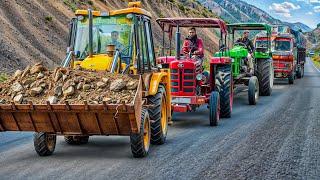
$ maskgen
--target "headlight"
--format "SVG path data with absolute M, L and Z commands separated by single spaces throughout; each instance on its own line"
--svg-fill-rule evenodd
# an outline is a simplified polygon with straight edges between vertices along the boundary
M 203 79 L 203 75 L 201 74 L 197 74 L 196 78 L 199 82 L 200 81 Z
M 157 67 L 160 69 L 162 69 L 162 64 L 158 64 Z

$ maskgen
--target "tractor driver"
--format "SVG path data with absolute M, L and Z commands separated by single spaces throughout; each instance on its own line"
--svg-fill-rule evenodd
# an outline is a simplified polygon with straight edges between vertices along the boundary
M 248 61 L 249 71 L 250 74 L 253 74 L 253 67 L 254 67 L 253 63 L 253 59 L 252 54 L 254 50 L 254 47 L 252 42 L 249 38 L 249 31 L 247 30 L 245 30 L 242 37 L 235 42 L 237 43 L 241 43 L 245 45 L 249 52 L 247 57 Z
M 194 59 L 201 62 L 201 64 L 202 64 L 204 56 L 203 42 L 202 39 L 198 38 L 196 33 L 196 29 L 193 27 L 189 29 L 189 34 L 187 38 L 185 40 L 183 44 L 183 52 L 184 54 L 188 54 L 191 53 L 193 59 Z

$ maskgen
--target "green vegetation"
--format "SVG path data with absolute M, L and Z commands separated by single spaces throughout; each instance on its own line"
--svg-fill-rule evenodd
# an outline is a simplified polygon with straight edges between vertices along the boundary
M 0 76 L 0 82 L 3 82 L 7 80 L 8 76 L 7 74 L 3 73 L 1 73 Z
M 53 19 L 53 17 L 51 16 L 46 16 L 45 18 L 46 22 L 51 22 Z
M 320 68 L 320 56 L 318 55 L 316 55 L 312 57 L 312 59 L 315 65 L 319 68 Z

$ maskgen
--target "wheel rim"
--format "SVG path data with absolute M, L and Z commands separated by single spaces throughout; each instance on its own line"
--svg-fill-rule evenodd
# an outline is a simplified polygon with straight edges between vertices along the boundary
M 166 102 L 164 98 L 162 99 L 161 112 L 161 126 L 163 134 L 166 134 L 167 132 L 167 111 Z
M 52 150 L 54 148 L 55 144 L 54 139 L 55 141 L 55 135 L 48 134 L 46 137 L 47 145 L 48 149 Z
M 150 128 L 149 119 L 146 119 L 144 125 L 144 130 L 143 134 L 144 133 L 143 137 L 144 147 L 146 151 L 149 149 L 150 137 Z

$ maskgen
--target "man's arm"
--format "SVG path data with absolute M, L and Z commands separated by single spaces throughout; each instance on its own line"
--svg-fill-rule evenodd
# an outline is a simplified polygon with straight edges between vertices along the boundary
M 187 53 L 186 54 L 190 52 L 189 47 L 189 40 L 185 40 L 183 44 L 183 50 L 182 48 L 183 53 Z
M 249 46 L 251 50 L 251 52 L 252 54 L 254 50 L 254 46 L 251 40 L 249 40 Z

